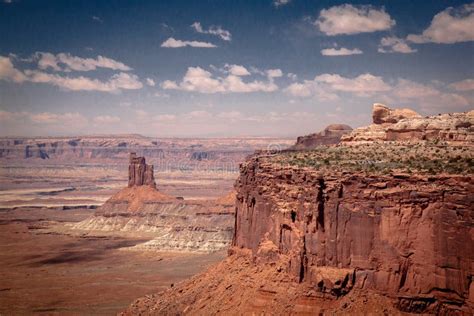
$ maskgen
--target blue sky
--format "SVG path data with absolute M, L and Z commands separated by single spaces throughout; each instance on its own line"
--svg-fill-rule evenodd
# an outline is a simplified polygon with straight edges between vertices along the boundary
M 113 133 L 139 133 L 152 136 L 210 137 L 251 136 L 295 136 L 318 131 L 331 123 L 346 123 L 354 127 L 370 123 L 372 103 L 379 102 L 395 107 L 409 107 L 425 115 L 474 109 L 474 3 L 459 1 L 312 1 L 294 0 L 242 1 L 49 1 L 0 0 L 0 136 L 67 135 Z

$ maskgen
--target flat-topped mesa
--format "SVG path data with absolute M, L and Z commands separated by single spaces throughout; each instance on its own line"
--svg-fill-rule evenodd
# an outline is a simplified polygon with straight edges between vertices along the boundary
M 154 178 L 154 170 L 153 165 L 147 165 L 144 157 L 137 157 L 135 152 L 130 153 L 129 168 L 129 176 L 128 187 L 141 186 L 146 185 L 156 189 L 156 184 Z

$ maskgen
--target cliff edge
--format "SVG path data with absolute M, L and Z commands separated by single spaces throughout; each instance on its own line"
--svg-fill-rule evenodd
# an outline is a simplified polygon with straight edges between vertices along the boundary
M 377 124 L 386 136 L 353 141 L 360 132 L 356 129 L 347 137 L 352 140 L 335 146 L 321 146 L 309 151 L 258 152 L 241 165 L 240 175 L 236 183 L 235 231 L 228 259 L 207 271 L 164 292 L 137 300 L 124 314 L 147 312 L 177 314 L 263 313 L 280 314 L 340 314 L 355 313 L 396 314 L 421 313 L 455 315 L 471 315 L 474 311 L 474 184 L 473 135 L 470 113 L 446 114 L 434 117 L 422 118 L 412 111 L 384 111 L 382 116 L 377 109 Z M 418 130 L 396 142 L 387 136 L 394 126 L 418 126 Z

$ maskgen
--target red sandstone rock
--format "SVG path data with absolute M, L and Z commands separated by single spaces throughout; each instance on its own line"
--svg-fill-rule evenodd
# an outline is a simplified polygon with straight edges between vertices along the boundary
M 303 149 L 310 149 L 322 145 L 331 145 L 339 143 L 340 140 L 343 135 L 349 134 L 352 130 L 350 126 L 343 124 L 331 124 L 322 131 L 321 132 L 298 137 L 296 144 L 291 148 L 300 150 Z
M 355 129 L 350 133 L 342 136 L 341 143 L 354 143 L 380 141 L 392 141 L 415 142 L 426 140 L 432 141 L 440 140 L 455 143 L 470 143 L 474 142 L 474 112 L 442 114 L 428 117 L 421 117 L 414 111 L 407 109 L 391 109 L 383 105 L 378 104 L 374 104 L 372 116 L 373 116 L 373 124 Z
M 156 184 L 154 178 L 154 172 L 153 165 L 146 164 L 144 157 L 137 157 L 135 153 L 131 153 L 130 156 L 129 172 L 129 176 L 128 187 L 129 187 L 146 185 L 156 189 Z
M 391 109 L 384 105 L 376 102 L 373 106 L 372 116 L 374 124 L 396 123 L 402 119 L 411 118 L 420 118 L 421 116 L 413 110 L 409 109 Z
M 250 249 L 257 261 L 268 263 L 282 263 L 295 282 L 308 282 L 324 293 L 343 294 L 351 289 L 376 290 L 399 300 L 401 307 L 411 311 L 435 311 L 439 308 L 472 312 L 472 290 L 471 279 L 474 274 L 474 243 L 472 233 L 474 221 L 474 182 L 471 176 L 445 175 L 428 179 L 415 175 L 402 178 L 387 176 L 367 176 L 363 174 L 334 174 L 322 176 L 318 171 L 293 167 L 280 168 L 265 161 L 263 157 L 254 157 L 243 165 L 236 187 L 237 193 L 236 224 L 233 246 Z M 273 249 L 266 246 L 263 252 L 260 247 L 274 243 Z

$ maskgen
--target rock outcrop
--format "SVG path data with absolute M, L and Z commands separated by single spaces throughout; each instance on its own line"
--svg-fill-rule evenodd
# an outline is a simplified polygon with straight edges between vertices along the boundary
M 156 189 L 156 184 L 154 178 L 154 170 L 153 165 L 147 165 L 144 157 L 137 157 L 136 153 L 132 152 L 130 155 L 129 166 L 128 187 L 139 186 L 146 185 Z
M 352 130 L 350 126 L 343 124 L 332 124 L 328 126 L 321 132 L 298 137 L 295 145 L 290 149 L 300 150 L 307 149 L 311 149 L 317 146 L 326 145 L 331 145 L 339 143 L 340 140 L 343 135 L 349 134 Z
M 422 118 L 419 114 L 414 111 L 410 109 L 391 109 L 384 105 L 376 102 L 373 106 L 373 110 L 372 115 L 374 125 L 375 124 L 380 124 L 389 123 L 391 124 L 396 123 L 402 119 L 413 118 Z
M 237 185 L 236 225 L 233 246 L 251 250 L 256 261 L 264 264 L 283 263 L 295 282 L 309 282 L 318 291 L 338 297 L 354 289 L 375 290 L 397 299 L 400 309 L 413 312 L 451 310 L 472 311 L 474 263 L 474 241 L 472 235 L 472 226 L 474 222 L 474 181 L 472 176 L 447 175 L 430 177 L 407 175 L 400 177 L 346 173 L 321 174 L 318 170 L 311 170 L 294 167 L 279 167 L 267 162 L 264 157 L 254 157 L 243 165 Z
M 408 142 L 431 141 L 444 141 L 454 143 L 470 143 L 474 142 L 474 112 L 442 114 L 434 116 L 424 117 L 419 116 L 416 112 L 408 109 L 392 109 L 380 104 L 374 104 L 373 109 L 373 124 L 355 129 L 350 133 L 341 137 L 341 142 L 348 143 L 354 143 L 380 141 L 401 141 Z
M 153 172 L 153 166 L 146 164 L 144 157 L 137 157 L 135 153 L 131 153 L 130 158 L 128 187 L 119 191 L 98 208 L 93 216 L 74 225 L 73 229 L 96 234 L 113 234 L 117 232 L 129 234 L 135 237 L 149 237 L 149 241 L 134 246 L 131 250 L 175 251 L 193 252 L 212 252 L 227 248 L 230 244 L 233 234 L 235 193 L 230 193 L 226 196 L 215 201 L 186 201 L 169 196 L 156 189 Z
M 346 141 L 337 146 L 319 147 L 313 151 L 260 152 L 248 158 L 241 168 L 237 183 L 235 231 L 228 258 L 222 263 L 168 291 L 136 301 L 126 312 L 132 314 L 153 311 L 164 313 L 216 314 L 229 312 L 239 314 L 352 313 L 397 314 L 406 312 L 454 315 L 472 315 L 474 311 L 474 167 L 472 157 L 472 112 L 421 118 L 409 111 L 381 113 L 378 105 L 377 123 L 367 129 L 378 137 L 365 133 L 367 144 L 349 145 Z M 420 123 L 420 127 L 407 138 L 402 136 Z M 360 137 L 365 128 L 344 137 Z M 422 141 L 442 139 L 444 144 Z M 385 142 L 392 139 L 404 141 L 399 143 Z M 406 138 L 418 144 L 406 144 Z

